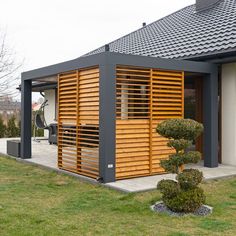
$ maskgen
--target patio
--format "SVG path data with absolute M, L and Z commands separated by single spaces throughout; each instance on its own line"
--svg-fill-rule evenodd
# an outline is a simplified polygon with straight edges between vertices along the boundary
M 49 145 L 46 140 L 38 139 L 41 141 L 39 142 L 32 141 L 32 159 L 24 159 L 23 161 L 34 164 L 63 173 L 66 173 L 87 181 L 94 183 L 98 183 L 97 181 L 91 178 L 86 177 L 75 174 L 62 170 L 57 167 L 57 145 Z M 166 174 L 162 175 L 159 175 L 144 177 L 123 180 L 119 180 L 115 182 L 103 184 L 108 187 L 126 192 L 138 192 L 152 190 L 156 188 L 157 182 L 164 178 L 174 179 L 174 174 Z M 197 165 L 193 167 L 203 171 L 205 180 L 209 180 L 213 179 L 224 178 L 232 176 L 236 176 L 236 167 L 234 166 L 223 165 L 221 164 L 216 168 L 210 168 L 204 167 L 202 162 Z M 0 140 L 0 154 L 7 155 L 6 144 L 7 140 L 16 139 L 16 138 L 4 138 Z
M 41 138 L 36 138 L 41 142 L 32 141 L 32 158 L 30 159 L 25 159 L 25 161 L 29 162 L 48 167 L 56 169 L 58 169 L 57 166 L 57 146 L 55 145 L 49 145 L 47 140 L 45 140 Z M 7 155 L 7 140 L 15 140 L 20 138 L 2 138 L 4 139 L 0 139 L 0 153 Z

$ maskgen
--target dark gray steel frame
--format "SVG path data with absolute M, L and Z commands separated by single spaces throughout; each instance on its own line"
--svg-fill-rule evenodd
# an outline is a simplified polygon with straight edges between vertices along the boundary
M 116 65 L 136 66 L 150 68 L 156 68 L 168 70 L 175 70 L 189 72 L 201 73 L 205 74 L 204 79 L 204 105 L 204 124 L 205 128 L 204 137 L 204 166 L 209 167 L 218 167 L 218 69 L 216 65 L 204 62 L 197 62 L 181 60 L 165 59 L 108 52 L 103 53 L 79 58 L 69 61 L 46 67 L 22 73 L 22 88 L 21 93 L 22 103 L 21 112 L 22 110 L 21 135 L 21 158 L 31 158 L 31 93 L 32 81 L 41 78 L 58 74 L 63 72 L 95 66 L 99 66 L 100 72 L 100 110 L 99 117 L 100 121 L 99 125 L 100 129 L 99 170 L 102 181 L 106 183 L 115 181 L 115 156 L 116 108 Z

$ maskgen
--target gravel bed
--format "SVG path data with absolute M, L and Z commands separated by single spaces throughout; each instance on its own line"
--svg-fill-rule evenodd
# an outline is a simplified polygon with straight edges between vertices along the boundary
M 162 201 L 158 202 L 155 202 L 157 203 L 151 206 L 151 210 L 152 210 L 159 213 L 166 213 L 172 216 L 180 216 L 191 215 L 202 216 L 206 216 L 210 214 L 212 214 L 213 208 L 207 205 L 203 205 L 193 213 L 192 213 L 174 212 L 167 207 Z

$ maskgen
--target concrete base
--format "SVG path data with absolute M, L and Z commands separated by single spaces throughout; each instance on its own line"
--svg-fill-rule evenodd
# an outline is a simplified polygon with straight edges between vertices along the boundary
M 175 174 L 161 174 L 163 175 L 158 175 L 145 177 L 135 178 L 133 179 L 121 180 L 111 183 L 105 184 L 108 186 L 115 189 L 126 192 L 130 193 L 135 192 L 139 192 L 152 190 L 156 189 L 157 183 L 162 180 L 165 179 L 175 179 Z M 215 168 L 210 168 L 204 167 L 202 162 L 198 163 L 200 164 L 186 166 L 186 168 L 194 168 L 198 169 L 203 172 L 204 178 L 204 180 L 210 180 L 229 177 L 234 176 L 236 176 L 236 167 L 232 166 L 224 165 L 219 165 L 219 167 Z
M 95 184 L 99 184 L 96 180 L 86 177 L 65 171 L 61 170 L 57 167 L 57 146 L 48 144 L 47 140 L 41 140 L 40 142 L 36 142 L 32 141 L 32 158 L 23 160 L 18 158 L 16 159 L 25 163 L 33 164 L 55 171 L 59 173 L 65 173 L 78 178 L 84 181 L 89 182 Z M 159 175 L 144 177 L 129 179 L 125 180 L 121 180 L 103 185 L 107 187 L 129 193 L 134 192 L 138 192 L 152 190 L 156 189 L 156 186 L 159 181 L 163 179 L 174 179 L 176 175 L 170 174 L 162 174 L 164 175 Z M 216 168 L 208 168 L 203 166 L 203 162 L 196 165 L 188 165 L 187 168 L 196 168 L 202 171 L 204 175 L 204 179 L 207 180 L 236 176 L 236 167 L 227 165 L 220 165 Z M 12 140 L 17 138 L 10 139 L 0 139 L 0 154 L 7 155 L 6 144 L 7 140 Z

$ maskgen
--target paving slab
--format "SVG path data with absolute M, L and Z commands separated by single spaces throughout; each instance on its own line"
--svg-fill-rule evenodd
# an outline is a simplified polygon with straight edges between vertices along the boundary
M 174 180 L 176 175 L 174 174 L 163 174 L 159 175 L 144 177 L 130 179 L 124 180 L 119 180 L 115 182 L 105 184 L 112 188 L 126 192 L 132 193 L 133 192 L 140 192 L 145 191 L 152 190 L 156 189 L 157 183 L 161 180 L 166 179 L 170 179 Z M 203 162 L 193 165 L 186 165 L 186 168 L 194 168 L 198 169 L 203 172 L 204 178 L 204 180 L 209 180 L 223 178 L 234 176 L 236 176 L 236 166 L 232 166 L 224 165 L 220 164 L 219 167 L 215 168 L 208 168 L 203 166 Z
M 61 173 L 65 173 L 94 184 L 100 184 L 96 180 L 86 177 L 72 173 L 62 170 L 57 167 L 57 145 L 49 145 L 48 140 L 43 140 L 39 138 L 40 142 L 36 142 L 32 140 L 32 158 L 23 160 L 18 158 L 18 159 L 28 163 L 39 165 L 58 172 Z M 162 174 L 159 175 L 122 180 L 120 180 L 111 183 L 103 184 L 103 186 L 130 193 L 137 192 L 152 190 L 156 189 L 156 186 L 159 181 L 163 179 L 175 179 L 175 174 Z M 236 176 L 236 166 L 223 165 L 221 164 L 216 168 L 208 168 L 203 166 L 203 161 L 195 165 L 187 165 L 186 168 L 196 168 L 202 171 L 204 176 L 204 179 L 207 180 Z M 0 153 L 7 155 L 6 146 L 7 139 L 8 140 L 18 139 L 16 138 L 2 138 L 0 141 Z

